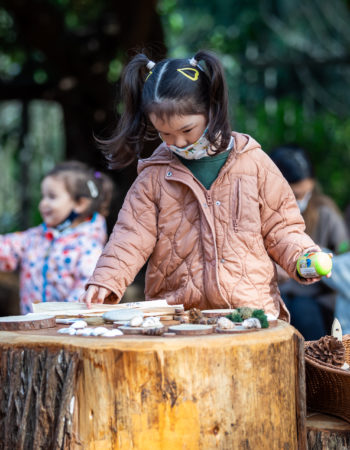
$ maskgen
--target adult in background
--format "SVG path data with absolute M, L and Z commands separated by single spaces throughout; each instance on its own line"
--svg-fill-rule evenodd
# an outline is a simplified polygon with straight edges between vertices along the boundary
M 306 232 L 320 247 L 326 248 L 335 254 L 341 253 L 347 250 L 348 244 L 348 235 L 345 223 L 340 212 L 332 199 L 323 194 L 320 186 L 315 178 L 313 168 L 308 155 L 304 149 L 292 145 L 277 147 L 270 155 L 273 160 L 289 183 L 294 193 L 298 205 L 305 222 Z M 303 335 L 306 340 L 314 340 L 330 333 L 331 326 L 334 316 L 336 292 L 322 282 L 307 286 L 301 285 L 287 276 L 282 269 L 278 266 L 279 278 L 279 285 L 282 297 L 291 314 L 291 322 Z

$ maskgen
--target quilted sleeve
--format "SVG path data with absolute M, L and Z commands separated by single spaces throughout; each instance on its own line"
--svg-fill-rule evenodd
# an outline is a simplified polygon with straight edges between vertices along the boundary
M 120 300 L 127 286 L 131 283 L 138 272 L 145 263 L 153 250 L 157 239 L 157 208 L 155 198 L 155 186 L 157 182 L 152 180 L 153 171 L 151 167 L 143 170 L 129 190 L 109 240 L 103 251 L 92 276 L 87 283 L 96 285 L 110 289 L 114 293 L 113 300 Z
M 305 232 L 305 224 L 298 207 L 293 193 L 288 183 L 284 178 L 277 167 L 265 153 L 261 158 L 262 160 L 259 166 L 259 198 L 261 221 L 261 226 L 265 247 L 270 257 L 284 269 L 285 269 L 289 276 L 304 284 L 308 284 L 309 280 L 301 279 L 296 272 L 296 263 L 298 258 L 309 250 L 319 248 Z
M 12 271 L 16 270 L 20 263 L 22 256 L 24 245 L 26 238 L 26 232 L 18 232 L 0 235 L 0 271 Z

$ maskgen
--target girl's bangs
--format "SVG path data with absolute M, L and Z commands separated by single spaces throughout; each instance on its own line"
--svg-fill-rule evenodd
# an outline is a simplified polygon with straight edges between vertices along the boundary
M 206 111 L 199 107 L 199 105 L 195 105 L 192 99 L 184 99 L 180 100 L 176 99 L 170 99 L 165 100 L 158 100 L 160 101 L 150 103 L 145 109 L 145 113 L 149 116 L 150 114 L 154 114 L 162 120 L 167 120 L 171 117 L 175 115 L 182 116 L 196 114 L 206 114 Z

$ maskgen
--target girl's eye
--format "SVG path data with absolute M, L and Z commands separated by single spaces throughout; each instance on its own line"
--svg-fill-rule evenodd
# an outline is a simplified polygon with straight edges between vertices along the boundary
M 189 133 L 193 130 L 191 129 L 187 129 L 189 130 L 184 130 L 184 133 Z

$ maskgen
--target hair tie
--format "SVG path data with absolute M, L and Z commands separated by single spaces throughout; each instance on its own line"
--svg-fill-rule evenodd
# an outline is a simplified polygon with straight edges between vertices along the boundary
M 147 64 L 146 65 L 147 68 L 150 72 L 156 64 L 156 63 L 150 60 L 149 60 Z
M 196 67 L 198 64 L 198 62 L 193 56 L 190 60 L 189 58 L 189 62 L 192 66 Z
M 87 182 L 88 189 L 89 187 L 90 194 L 92 198 L 97 198 L 99 194 L 98 190 L 94 182 L 95 181 L 89 180 Z

